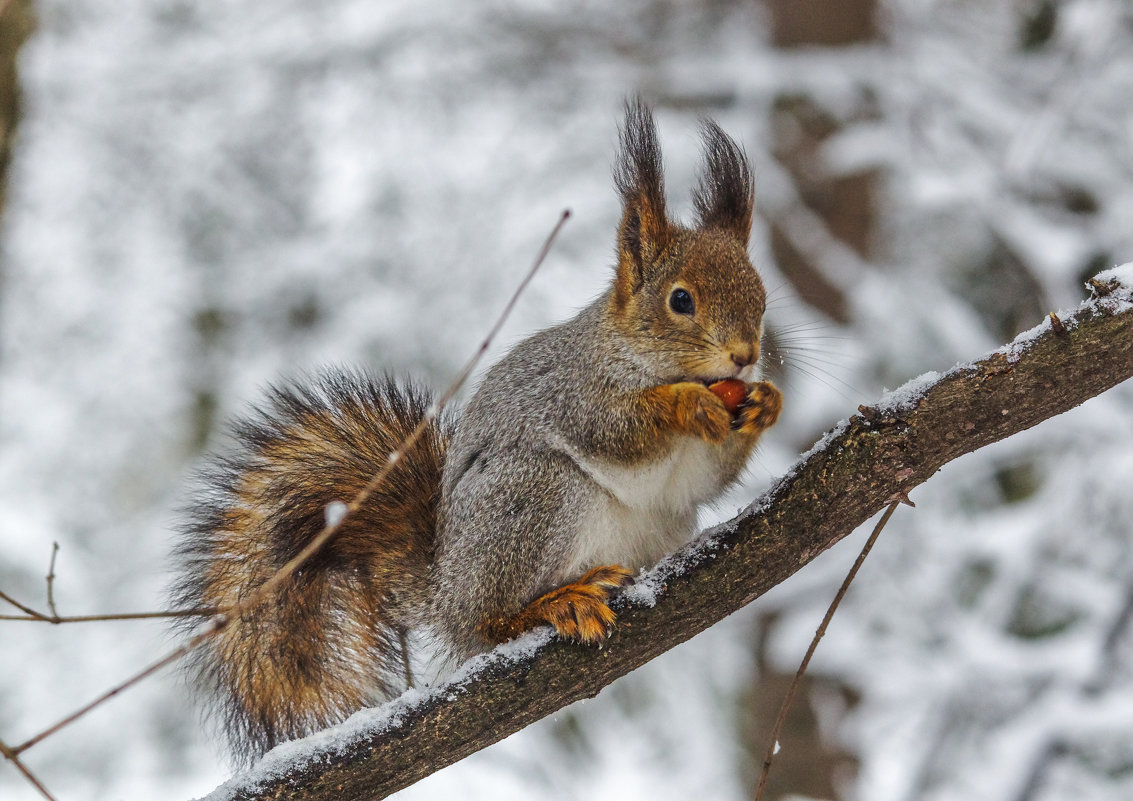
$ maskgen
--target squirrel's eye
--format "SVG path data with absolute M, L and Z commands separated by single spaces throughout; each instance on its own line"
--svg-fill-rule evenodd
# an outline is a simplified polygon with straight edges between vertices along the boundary
M 690 293 L 686 290 L 678 288 L 673 291 L 670 296 L 669 301 L 670 308 L 676 313 L 684 315 L 692 315 L 694 311 L 694 302 Z

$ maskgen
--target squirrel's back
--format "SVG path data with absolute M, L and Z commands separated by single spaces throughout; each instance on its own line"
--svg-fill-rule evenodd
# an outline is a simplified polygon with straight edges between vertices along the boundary
M 404 634 L 425 612 L 427 575 L 432 561 L 441 472 L 452 425 L 437 421 L 359 510 L 345 518 L 336 536 L 270 598 L 235 618 L 191 656 L 191 676 L 212 699 L 212 709 L 241 758 L 256 756 L 279 742 L 337 722 L 366 704 L 405 687 Z M 203 489 L 176 556 L 180 577 L 172 592 L 177 607 L 227 609 L 250 595 L 326 526 L 328 504 L 350 502 L 425 416 L 432 398 L 422 387 L 345 372 L 334 372 L 313 381 L 272 388 L 267 403 L 233 426 L 236 447 L 229 455 L 217 457 L 203 475 Z

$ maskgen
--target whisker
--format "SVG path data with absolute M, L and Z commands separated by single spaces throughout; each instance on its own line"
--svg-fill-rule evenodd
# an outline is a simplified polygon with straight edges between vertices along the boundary
M 860 388 L 818 366 L 795 362 L 790 362 L 785 365 L 789 370 L 803 375 L 812 380 L 825 386 L 847 401 L 852 399 L 845 392 L 851 392 L 853 397 L 861 397 L 864 393 Z
M 806 329 L 798 328 L 789 330 L 779 329 L 773 329 L 764 336 L 769 339 L 779 342 L 839 341 L 850 341 L 852 337 L 842 334 L 822 332 L 827 329 L 815 328 Z
M 808 340 L 801 340 L 797 342 L 785 342 L 773 341 L 767 344 L 766 350 L 778 352 L 798 352 L 822 354 L 832 356 L 845 356 L 848 349 L 840 349 L 839 343 L 812 343 Z
M 832 392 L 841 400 L 847 403 L 852 403 L 864 394 L 856 390 L 852 386 L 842 387 L 807 369 L 796 366 L 793 370 L 780 379 L 784 389 L 789 392 L 803 384 L 810 383 L 820 384 Z
M 793 299 L 790 293 L 785 290 L 789 290 L 790 284 L 786 281 L 781 281 L 773 286 L 766 288 L 766 303 L 769 307 L 772 302 L 792 301 Z
M 801 361 L 815 365 L 821 364 L 842 370 L 849 371 L 852 364 L 860 363 L 862 358 L 845 353 L 832 352 L 828 349 L 820 348 L 794 347 L 790 348 L 770 348 L 765 352 L 769 357 L 777 359 L 782 362 Z
M 838 369 L 849 371 L 849 367 L 844 359 L 840 360 L 825 352 L 812 352 L 792 350 L 783 350 L 771 352 L 772 357 L 777 357 L 782 362 L 800 361 L 814 366 L 823 365 Z
M 786 322 L 775 323 L 772 327 L 778 330 L 783 330 L 788 331 L 801 328 L 816 329 L 839 329 L 843 328 L 830 322 L 807 317 L 808 318 Z
M 720 345 L 715 336 L 702 325 L 695 320 L 690 320 L 694 325 L 703 332 L 706 341 L 712 345 L 712 346 L 719 347 Z
M 828 339 L 837 340 L 846 340 L 852 338 L 843 334 L 829 334 L 821 332 L 831 330 L 825 327 L 807 327 L 799 326 L 788 328 L 772 328 L 768 335 L 776 339 L 784 340 Z

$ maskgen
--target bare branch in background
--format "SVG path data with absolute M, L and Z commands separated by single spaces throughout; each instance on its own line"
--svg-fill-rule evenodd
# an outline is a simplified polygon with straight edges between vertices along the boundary
M 15 767 L 36 790 L 48 801 L 57 801 L 37 777 L 22 762 L 19 757 L 18 752 L 9 747 L 2 741 L 0 741 L 0 754 L 8 761 L 12 763 Z
M 57 541 L 53 543 L 46 582 L 46 586 L 47 602 L 52 618 L 59 619 L 54 599 L 54 586 L 56 558 L 60 547 Z
M 871 550 L 882 530 L 900 503 L 912 504 L 905 495 L 900 499 L 892 501 L 876 525 L 847 574 L 842 584 L 828 608 L 800 664 L 784 698 L 773 726 L 769 745 L 754 796 L 755 801 L 762 801 L 766 785 L 774 759 L 779 749 L 779 739 L 793 700 L 811 659 L 832 618 L 864 561 Z

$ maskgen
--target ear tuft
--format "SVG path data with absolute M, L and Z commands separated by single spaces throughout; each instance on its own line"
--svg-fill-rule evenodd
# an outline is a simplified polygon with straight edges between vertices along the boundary
M 748 242 L 752 221 L 754 198 L 754 187 L 750 165 L 742 147 L 724 132 L 714 121 L 707 120 L 703 123 L 702 134 L 704 145 L 704 167 L 699 184 L 693 195 L 693 202 L 701 227 L 722 229 L 731 233 L 744 245 Z
M 625 103 L 625 120 L 619 132 L 620 149 L 619 160 L 614 171 L 614 180 L 625 204 L 629 204 L 644 196 L 659 207 L 659 211 L 664 211 L 664 195 L 662 161 L 656 130 L 651 110 L 644 104 L 639 96 Z
M 627 101 L 625 119 L 620 131 L 620 155 L 614 170 L 614 180 L 623 200 L 623 215 L 618 234 L 619 282 L 627 291 L 635 291 L 644 282 L 647 271 L 668 243 L 670 236 L 670 227 L 666 217 L 662 161 L 656 130 L 651 111 L 638 96 Z

